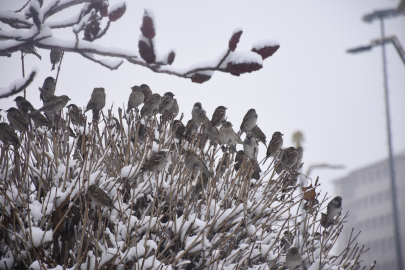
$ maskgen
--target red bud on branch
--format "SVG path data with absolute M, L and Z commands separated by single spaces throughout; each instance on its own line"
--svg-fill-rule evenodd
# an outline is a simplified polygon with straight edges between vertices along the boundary
M 211 77 L 211 76 L 203 74 L 198 73 L 194 73 L 196 74 L 192 74 L 194 75 L 192 76 L 191 77 L 192 82 L 196 83 L 200 83 L 200 84 L 205 82 L 209 80 Z
M 125 2 L 122 2 L 119 6 L 115 5 L 109 13 L 109 20 L 112 21 L 116 21 L 121 18 L 124 14 L 126 10 L 126 6 Z
M 244 63 L 237 63 L 229 62 L 226 69 L 233 75 L 238 76 L 241 74 L 246 73 L 250 73 L 254 71 L 256 71 L 262 68 L 263 66 L 260 64 L 254 62 Z
M 146 11 L 145 11 L 142 25 L 140 29 L 144 37 L 151 39 L 155 37 L 155 30 L 153 20 L 148 14 Z
M 231 51 L 235 51 L 236 48 L 241 36 L 243 32 L 244 31 L 239 31 L 235 33 L 234 33 L 229 41 L 229 48 Z
M 154 63 L 156 58 L 156 57 L 154 53 L 150 47 L 145 41 L 141 40 L 140 40 L 138 44 L 139 52 L 141 57 L 149 64 Z
M 100 9 L 100 15 L 103 17 L 107 17 L 108 15 L 108 11 L 109 3 L 106 1 L 105 0 L 102 4 L 101 8 Z
M 253 48 L 252 51 L 259 54 L 262 58 L 263 60 L 273 55 L 280 47 L 280 45 L 276 45 L 274 46 L 266 46 L 259 49 Z
M 175 57 L 175 53 L 173 52 L 174 51 L 170 52 L 168 56 L 167 62 L 170 66 L 174 61 Z

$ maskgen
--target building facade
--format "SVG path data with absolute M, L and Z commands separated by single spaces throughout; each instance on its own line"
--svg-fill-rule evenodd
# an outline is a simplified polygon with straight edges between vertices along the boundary
M 361 234 L 357 239 L 361 247 L 363 245 L 369 249 L 362 257 L 365 264 L 371 264 L 375 259 L 377 262 L 376 270 L 396 269 L 396 257 L 391 192 L 391 187 L 389 175 L 389 165 L 388 159 L 352 172 L 347 176 L 334 181 L 335 189 L 336 193 L 343 198 L 343 209 L 342 214 L 349 212 L 349 216 L 339 239 L 339 250 L 342 250 L 347 245 L 353 228 L 353 238 L 360 230 Z M 399 214 L 400 232 L 403 264 L 405 261 L 405 152 L 394 157 L 395 165 L 397 203 Z

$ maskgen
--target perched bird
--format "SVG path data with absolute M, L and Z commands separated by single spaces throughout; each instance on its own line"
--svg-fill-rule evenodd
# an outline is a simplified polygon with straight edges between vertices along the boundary
M 298 159 L 299 155 L 299 154 L 294 147 L 289 147 L 283 151 L 283 153 L 281 161 L 283 164 L 285 168 L 289 168 L 295 165 Z
M 224 122 L 219 130 L 219 141 L 221 145 L 223 144 L 232 145 L 241 144 L 243 143 L 239 136 L 236 134 L 232 127 L 233 126 L 231 122 L 225 121 L 227 122 Z
M 145 142 L 146 135 L 147 136 L 152 136 L 154 141 L 159 144 L 160 143 L 156 138 L 155 140 L 155 135 L 148 126 L 146 126 L 142 124 L 139 125 L 138 137 L 138 141 Z M 132 134 L 131 142 L 135 142 L 135 134 Z
M 164 119 L 167 121 L 171 119 L 173 117 L 174 120 L 177 116 L 179 112 L 179 107 L 177 101 L 177 99 L 173 99 L 173 104 L 170 109 L 166 110 L 164 114 Z
M 37 52 L 36 48 L 32 45 L 26 45 L 20 49 L 24 54 L 33 54 L 39 58 L 41 61 L 41 57 Z
M 134 86 L 130 89 L 132 89 L 132 91 L 129 97 L 127 108 L 127 113 L 128 113 L 133 109 L 137 110 L 137 107 L 143 103 L 145 98 L 145 96 L 142 89 L 138 86 Z
M 93 184 L 89 186 L 88 191 L 91 199 L 93 203 L 97 206 L 106 206 L 110 209 L 114 208 L 115 209 L 118 211 L 119 211 L 114 205 L 112 200 L 105 191 L 96 185 L 94 184 Z
M 287 252 L 286 259 L 286 266 L 292 270 L 293 270 L 302 264 L 302 257 L 298 248 L 297 247 L 293 247 Z
M 207 167 L 203 162 L 198 156 L 199 155 L 195 154 L 192 150 L 187 150 L 185 153 L 185 158 L 184 163 L 188 170 L 192 171 L 190 172 L 198 171 L 202 171 L 206 176 L 211 177 L 215 174 L 214 173 L 209 171 Z
M 7 110 L 6 109 L 7 115 L 7 117 L 11 125 L 15 130 L 22 131 L 27 131 L 29 130 L 29 126 L 28 122 L 24 120 L 23 115 L 23 113 L 19 110 L 16 108 L 12 107 Z
M 191 140 L 191 139 L 195 132 L 196 128 L 196 126 L 194 120 L 190 119 L 187 123 L 186 127 L 185 128 L 185 137 L 187 140 Z
M 23 114 L 23 116 L 24 120 L 28 122 L 29 120 L 29 119 L 28 115 L 29 111 L 33 111 L 35 110 L 31 103 L 25 99 L 25 98 L 21 96 L 17 96 L 14 100 L 16 103 L 17 107 Z
M 210 139 L 212 136 L 213 131 L 210 120 L 209 119 L 206 115 L 206 111 L 205 110 L 201 110 L 195 118 L 196 123 L 200 123 L 198 126 L 202 124 L 204 127 L 203 131 Z
M 277 174 L 280 174 L 285 168 L 284 169 L 284 164 L 280 161 L 275 164 L 275 168 L 274 168 Z
M 202 107 L 201 103 L 199 102 L 198 102 L 194 104 L 192 111 L 192 119 L 195 123 L 198 128 L 201 124 L 201 122 L 197 121 L 196 118 L 199 114 L 199 113 L 203 111 L 204 113 L 205 111 Z
M 298 157 L 296 164 L 298 166 L 302 163 L 303 153 L 303 148 L 300 146 L 296 148 L 296 150 L 298 153 L 299 154 Z
M 171 92 L 166 92 L 163 96 L 160 101 L 159 108 L 158 110 L 160 114 L 162 114 L 167 110 L 169 110 L 172 106 L 174 102 L 174 98 L 173 100 L 174 94 Z
M 218 106 L 215 110 L 212 116 L 211 123 L 212 126 L 215 127 L 218 125 L 222 124 L 223 121 L 225 121 L 226 113 L 227 108 L 223 106 Z
M 150 98 L 148 98 L 144 104 L 144 105 L 141 110 L 141 118 L 145 117 L 146 116 L 150 117 L 154 115 L 157 110 L 158 110 L 161 98 L 161 97 L 159 94 L 155 93 L 150 96 Z
M 254 138 L 252 134 L 248 134 L 245 139 L 243 143 L 244 153 L 247 157 L 251 159 L 256 161 L 257 160 L 258 150 L 258 145 L 255 138 Z
M 239 150 L 236 155 L 235 158 L 235 162 L 237 162 L 234 166 L 235 170 L 238 171 L 242 165 L 243 161 L 245 157 L 244 151 L 243 150 Z
M 142 102 L 146 102 L 152 94 L 152 92 L 148 85 L 144 84 L 142 84 L 141 86 L 140 84 L 140 89 L 141 87 L 143 94 L 144 92 L 144 101 Z
M 44 99 L 43 95 L 47 93 L 54 95 L 56 87 L 56 82 L 54 78 L 52 77 L 47 77 L 44 81 L 42 88 L 40 86 L 39 90 L 41 91 L 40 98 L 41 100 L 45 100 Z
M 175 138 L 178 139 L 180 144 L 184 138 L 185 134 L 185 129 L 186 129 L 183 123 L 179 120 L 174 120 L 172 127 L 172 133 L 173 133 Z
M 97 88 L 94 88 L 94 89 L 91 95 L 91 98 L 88 103 L 86 107 L 85 112 L 92 110 L 93 112 L 93 119 L 97 120 L 98 119 L 99 111 L 103 109 L 105 105 L 106 100 L 106 96 L 105 89 L 101 87 Z
M 81 113 L 80 109 L 74 104 L 70 104 L 66 107 L 69 109 L 69 114 L 71 122 L 75 125 L 79 125 L 84 126 L 85 124 L 84 122 L 85 120 Z
M 244 117 L 240 127 L 239 135 L 240 135 L 244 132 L 252 130 L 254 126 L 255 126 L 257 122 L 258 116 L 255 110 L 256 109 L 250 109 L 246 114 Z
M 212 134 L 210 138 L 211 142 L 213 145 L 217 145 L 217 144 L 219 141 L 219 129 L 218 131 L 217 127 L 212 127 Z
M 50 112 L 57 113 L 64 108 L 70 99 L 68 96 L 64 95 L 61 96 L 45 104 L 42 108 L 38 109 L 38 111 Z
M 294 239 L 294 237 L 292 233 L 288 230 L 285 230 L 283 233 L 284 235 L 280 241 L 280 247 L 284 250 L 286 250 L 290 248 L 293 243 Z
M 51 60 L 52 67 L 51 71 L 55 69 L 55 65 L 61 61 L 62 55 L 62 51 L 60 50 L 51 50 L 50 55 L 50 62 Z
M 327 214 L 329 218 L 329 219 L 333 220 L 334 217 L 341 211 L 342 207 L 342 197 L 338 196 L 336 196 L 333 200 L 328 203 L 327 208 Z
M 223 156 L 218 162 L 218 164 L 216 168 L 216 172 L 218 172 L 222 175 L 225 171 L 228 166 L 229 153 L 227 152 L 226 151 L 223 155 Z M 222 166 L 220 168 L 220 166 L 222 162 Z
M 266 136 L 258 126 L 259 125 L 257 125 L 253 127 L 252 132 L 253 135 L 255 139 L 261 142 L 266 146 L 267 146 L 266 141 Z
M 0 140 L 4 141 L 6 144 L 10 144 L 14 146 L 16 150 L 20 145 L 20 143 L 16 133 L 15 132 L 7 123 L 3 122 L 1 122 L 0 125 Z
M 164 169 L 168 161 L 167 156 L 167 151 L 159 151 L 156 155 L 145 161 L 145 162 L 140 169 L 140 171 L 135 175 L 134 179 L 145 172 L 153 172 L 160 171 Z
M 333 223 L 333 218 L 331 219 L 327 214 L 323 213 L 320 214 L 322 214 L 320 222 L 321 226 L 325 228 L 326 229 L 332 225 Z
M 277 153 L 281 148 L 283 144 L 283 137 L 282 139 L 283 134 L 277 131 L 273 133 L 272 138 L 267 148 L 266 157 L 263 163 L 264 164 L 269 157 L 275 157 Z
M 30 112 L 30 117 L 32 121 L 33 119 L 35 127 L 40 127 L 44 126 L 51 127 L 51 123 L 48 120 L 48 119 L 43 116 L 39 111 L 35 110 Z

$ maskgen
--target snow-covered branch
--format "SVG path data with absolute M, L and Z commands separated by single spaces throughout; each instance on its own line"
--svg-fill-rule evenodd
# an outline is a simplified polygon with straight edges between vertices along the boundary
M 34 0 L 16 12 L 10 11 L 0 11 L 0 21 L 8 24 L 15 29 L 10 31 L 0 30 L 0 39 L 6 40 L 0 44 L 0 56 L 9 56 L 13 53 L 22 50 L 28 46 L 32 46 L 43 49 L 77 53 L 90 60 L 112 70 L 117 69 L 124 61 L 107 59 L 99 60 L 95 55 L 124 59 L 133 64 L 145 67 L 156 73 L 162 73 L 188 79 L 196 83 L 202 83 L 210 79 L 216 71 L 227 73 L 237 76 L 259 70 L 263 67 L 263 60 L 275 53 L 279 47 L 278 43 L 272 42 L 264 42 L 256 43 L 250 52 L 244 52 L 236 51 L 238 42 L 242 34 L 242 30 L 236 30 L 229 41 L 228 48 L 218 58 L 213 61 L 195 64 L 185 69 L 175 68 L 171 66 L 175 59 L 176 53 L 172 51 L 163 56 L 156 52 L 155 40 L 156 32 L 154 25 L 154 19 L 152 11 L 146 9 L 142 19 L 141 34 L 138 44 L 138 51 L 130 51 L 117 48 L 108 48 L 94 42 L 106 35 L 112 23 L 120 19 L 126 12 L 126 2 L 120 2 L 110 8 L 107 0 L 92 1 L 88 0 L 53 0 L 46 5 L 42 6 L 42 1 Z M 54 15 L 61 11 L 80 4 L 84 4 L 79 12 L 66 20 L 50 20 Z M 53 35 L 52 29 L 71 28 L 76 37 L 76 40 L 60 40 Z
M 36 69 L 32 70 L 29 76 L 25 78 L 19 79 L 10 84 L 8 87 L 4 87 L 0 88 L 0 99 L 8 97 L 16 94 L 22 91 L 31 84 L 31 83 L 34 79 L 37 73 Z

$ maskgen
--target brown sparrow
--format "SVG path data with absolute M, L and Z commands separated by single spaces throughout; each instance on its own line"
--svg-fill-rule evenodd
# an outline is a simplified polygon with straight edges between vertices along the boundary
M 215 110 L 212 116 L 211 123 L 212 126 L 215 127 L 218 125 L 222 124 L 223 121 L 225 121 L 226 113 L 227 108 L 223 106 L 218 106 Z
M 159 111 L 160 114 L 162 114 L 167 110 L 169 110 L 172 106 L 174 102 L 174 98 L 173 100 L 174 94 L 171 92 L 166 92 L 163 96 L 160 102 L 158 111 Z
M 219 141 L 221 145 L 224 144 L 231 145 L 242 144 L 243 142 L 235 132 L 232 127 L 233 126 L 231 122 L 226 121 L 226 122 L 223 123 L 219 131 Z
M 172 133 L 173 133 L 175 138 L 178 139 L 180 144 L 184 138 L 185 134 L 185 129 L 186 129 L 183 123 L 179 120 L 174 120 L 172 127 Z
M 209 119 L 206 115 L 206 111 L 205 110 L 201 110 L 195 118 L 197 122 L 203 125 L 203 130 L 204 134 L 205 134 L 210 138 L 212 137 L 213 131 L 210 120 Z
M 192 111 L 192 119 L 195 123 L 198 128 L 201 124 L 201 122 L 199 122 L 196 118 L 199 114 L 199 113 L 203 111 L 204 113 L 205 111 L 202 107 L 201 103 L 199 102 L 198 102 L 194 104 Z
M 50 55 L 50 59 L 52 66 L 52 67 L 51 71 L 55 69 L 55 65 L 61 61 L 62 53 L 62 51 L 58 50 L 51 50 Z
M 15 130 L 22 131 L 27 131 L 29 130 L 29 126 L 28 122 L 24 120 L 23 115 L 23 113 L 19 110 L 16 108 L 12 107 L 7 110 L 6 109 L 7 115 L 7 117 L 11 125 Z
M 191 139 L 194 134 L 196 130 L 196 126 L 194 120 L 190 119 L 187 123 L 186 127 L 185 128 L 185 137 L 187 140 L 191 140 Z
M 32 54 L 36 56 L 41 60 L 41 56 L 38 54 L 36 48 L 32 45 L 27 45 L 23 47 L 20 50 L 25 54 Z
M 94 89 L 91 95 L 91 98 L 88 103 L 86 107 L 85 112 L 92 110 L 93 112 L 93 119 L 97 120 L 98 119 L 99 111 L 103 109 L 105 105 L 106 101 L 106 96 L 105 89 L 101 87 L 97 88 L 94 88 Z
M 285 135 L 281 133 L 277 131 L 278 132 L 274 132 L 271 140 L 267 148 L 266 157 L 263 163 L 264 164 L 269 157 L 275 157 L 277 153 L 281 148 L 283 144 L 283 140 L 282 136 Z
M 327 208 L 327 214 L 330 220 L 334 220 L 332 219 L 341 211 L 342 207 L 342 197 L 338 196 L 336 196 L 333 200 L 328 203 Z
M 74 104 L 70 104 L 66 107 L 69 109 L 69 114 L 71 122 L 75 125 L 79 125 L 79 122 L 81 126 L 84 126 L 85 124 L 84 122 L 85 120 L 81 113 L 81 110 Z
M 105 191 L 96 185 L 94 184 L 93 184 L 89 186 L 88 191 L 91 199 L 93 203 L 97 206 L 106 206 L 110 209 L 114 208 L 115 209 L 119 212 L 119 211 L 114 205 L 112 200 Z
M 1 122 L 0 125 L 0 140 L 4 141 L 6 144 L 10 144 L 14 146 L 16 150 L 20 145 L 20 143 L 16 133 L 15 132 L 7 123 Z
M 245 157 L 244 151 L 243 150 L 239 150 L 236 155 L 234 161 L 237 162 L 234 166 L 235 170 L 238 171 L 242 165 L 243 161 Z
M 293 270 L 302 264 L 302 257 L 298 248 L 294 247 L 293 247 L 287 252 L 286 259 L 286 266 L 292 270 Z
M 252 132 L 253 135 L 255 139 L 261 142 L 266 146 L 267 146 L 266 143 L 266 136 L 258 126 L 259 125 L 257 125 L 253 127 Z
M 42 108 L 38 109 L 38 111 L 50 112 L 57 113 L 64 108 L 70 99 L 68 96 L 64 95 L 61 96 L 45 104 Z
M 51 124 L 39 111 L 35 110 L 30 112 L 30 117 L 32 121 L 33 119 L 35 127 L 40 127 L 44 126 L 51 127 Z
M 211 177 L 215 174 L 214 173 L 209 171 L 207 167 L 203 162 L 198 156 L 199 155 L 195 154 L 192 150 L 187 150 L 185 153 L 185 158 L 184 163 L 187 169 L 191 171 L 191 172 L 198 171 L 202 171 L 206 176 Z
M 128 113 L 133 109 L 137 110 L 138 106 L 142 104 L 144 102 L 145 96 L 142 89 L 138 86 L 134 86 L 130 89 L 132 89 L 132 91 L 129 97 L 127 108 L 127 113 Z
M 138 178 L 137 177 L 145 172 L 153 172 L 160 171 L 164 169 L 168 161 L 167 158 L 167 151 L 159 151 L 156 155 L 145 161 L 145 162 L 138 173 L 136 174 L 134 178 Z
M 151 130 L 148 126 L 141 124 L 139 126 L 138 137 L 138 141 L 145 142 L 146 135 L 147 136 L 152 136 L 154 141 L 159 144 L 160 143 L 156 138 L 155 140 L 155 136 L 154 132 L 151 132 Z M 135 142 L 135 134 L 132 134 L 131 142 Z
M 256 161 L 257 160 L 258 150 L 258 145 L 255 138 L 254 138 L 252 134 L 248 133 L 243 143 L 244 153 L 247 157 L 251 159 Z
M 161 98 L 161 97 L 159 94 L 155 93 L 156 94 L 152 94 L 145 102 L 144 105 L 141 110 L 141 118 L 145 117 L 146 116 L 150 117 L 154 115 L 157 111 L 158 110 Z
M 299 155 L 299 154 L 294 147 L 289 147 L 283 151 L 283 153 L 281 161 L 283 164 L 285 168 L 290 168 L 295 165 L 298 159 Z
M 333 223 L 333 218 L 331 218 L 326 214 L 324 213 L 320 213 L 322 214 L 320 222 L 321 226 L 325 228 L 326 229 L 332 225 Z
M 179 107 L 177 101 L 177 99 L 173 99 L 173 104 L 170 109 L 166 110 L 163 116 L 165 117 L 163 118 L 167 121 L 169 120 L 173 117 L 174 120 L 177 116 L 179 112 Z
M 152 94 L 152 92 L 148 85 L 144 84 L 140 85 L 140 87 L 141 88 L 143 93 L 144 93 L 144 102 L 146 102 Z
M 54 78 L 52 77 L 47 77 L 44 81 L 42 88 L 40 87 L 39 89 L 41 93 L 40 95 L 40 99 L 43 100 L 43 95 L 47 93 L 54 95 L 56 86 L 56 82 Z
M 258 116 L 255 110 L 256 109 L 250 109 L 246 114 L 244 117 L 240 127 L 239 135 L 240 135 L 244 132 L 252 130 L 254 126 L 255 126 L 257 122 Z

